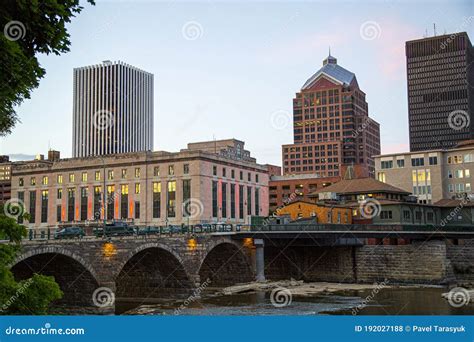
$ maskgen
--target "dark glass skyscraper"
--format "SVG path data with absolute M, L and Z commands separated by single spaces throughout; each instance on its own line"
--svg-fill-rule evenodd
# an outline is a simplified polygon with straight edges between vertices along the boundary
M 410 135 L 410 151 L 417 151 L 428 150 L 438 148 L 449 148 L 454 146 L 460 141 L 474 138 L 474 131 L 472 113 L 474 97 L 474 84 L 473 49 L 468 35 L 464 32 L 447 35 L 430 37 L 406 42 L 409 123 Z

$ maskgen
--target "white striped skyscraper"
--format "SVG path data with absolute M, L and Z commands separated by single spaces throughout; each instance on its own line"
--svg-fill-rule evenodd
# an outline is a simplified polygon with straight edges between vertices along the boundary
M 122 62 L 115 62 L 105 61 L 101 64 L 83 67 L 74 69 L 73 135 L 73 157 L 80 157 L 151 150 L 153 149 L 153 74 L 144 71 Z

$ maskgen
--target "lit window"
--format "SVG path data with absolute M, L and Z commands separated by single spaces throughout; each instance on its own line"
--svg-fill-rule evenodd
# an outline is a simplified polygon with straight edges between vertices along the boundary
M 135 186 L 135 194 L 140 194 L 140 183 L 136 183 Z
M 99 171 L 95 171 L 95 179 L 96 181 L 100 181 L 101 177 L 101 172 Z
M 62 175 L 58 175 L 57 178 L 57 182 L 58 184 L 62 184 L 63 182 L 63 176 Z
M 69 182 L 74 182 L 75 180 L 75 175 L 73 174 L 69 174 Z
M 24 184 L 24 179 L 23 178 L 19 178 L 19 186 L 23 186 Z
M 128 186 L 127 184 L 123 184 L 122 186 L 121 184 L 121 194 L 123 195 L 128 194 Z
M 160 170 L 159 166 L 155 166 L 154 169 L 154 175 L 155 177 L 160 176 Z
M 30 181 L 30 185 L 36 185 L 36 178 L 35 177 L 31 177 Z
M 174 165 L 169 165 L 168 168 L 168 175 L 174 175 Z
M 135 168 L 135 178 L 140 178 L 140 168 Z
M 122 178 L 126 178 L 127 176 L 127 169 L 122 169 L 121 172 L 121 176 Z
M 82 182 L 87 182 L 87 172 L 83 172 L 82 174 L 82 178 L 81 176 L 82 179 Z
M 42 179 L 42 184 L 44 185 L 48 185 L 48 177 L 47 176 L 43 176 Z
M 113 170 L 109 170 L 108 173 L 108 180 L 113 180 L 114 178 L 114 172 Z

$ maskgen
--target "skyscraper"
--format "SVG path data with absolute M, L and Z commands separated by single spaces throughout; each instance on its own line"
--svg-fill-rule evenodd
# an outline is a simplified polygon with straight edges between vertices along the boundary
M 446 35 L 430 37 L 406 42 L 406 49 L 410 143 L 410 151 L 417 151 L 453 147 L 460 141 L 474 138 L 474 132 L 472 112 L 474 104 L 474 85 L 473 48 L 468 36 L 465 32 Z
M 105 61 L 101 64 L 83 67 L 74 69 L 73 135 L 73 157 L 80 157 L 152 150 L 153 146 L 153 74 L 147 72 L 122 62 Z
M 337 59 L 330 55 L 323 61 L 323 66 L 312 76 L 307 80 L 300 91 L 293 100 L 294 138 L 294 144 L 282 145 L 283 165 L 284 174 L 314 173 L 316 177 L 325 177 L 340 176 L 343 166 L 351 165 L 358 166 L 357 169 L 365 169 L 367 174 L 373 177 L 374 173 L 374 160 L 372 156 L 380 154 L 380 139 L 379 124 L 368 116 L 368 105 L 365 99 L 365 93 L 360 90 L 355 74 L 345 69 L 337 64 Z

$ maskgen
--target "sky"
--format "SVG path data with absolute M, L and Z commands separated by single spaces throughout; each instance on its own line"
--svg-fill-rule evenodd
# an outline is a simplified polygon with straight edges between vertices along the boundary
M 434 35 L 434 22 L 438 34 L 466 31 L 474 42 L 474 1 L 304 1 L 237 1 L 233 2 L 197 1 L 97 1 L 94 7 L 83 1 L 84 10 L 67 26 L 71 37 L 71 52 L 57 56 L 39 55 L 39 60 L 46 73 L 39 86 L 16 110 L 21 120 L 10 136 L 0 139 L 0 153 L 27 157 L 38 154 L 46 154 L 49 148 L 61 151 L 61 157 L 70 157 L 72 153 L 72 90 L 73 68 L 100 63 L 105 60 L 120 60 L 154 74 L 154 150 L 178 151 L 189 142 L 233 138 L 245 141 L 246 147 L 259 162 L 281 165 L 281 144 L 293 143 L 292 126 L 292 99 L 308 78 L 320 68 L 329 48 L 341 66 L 354 73 L 369 105 L 369 115 L 380 123 L 382 154 L 408 151 L 408 122 L 405 53 L 405 41 Z

